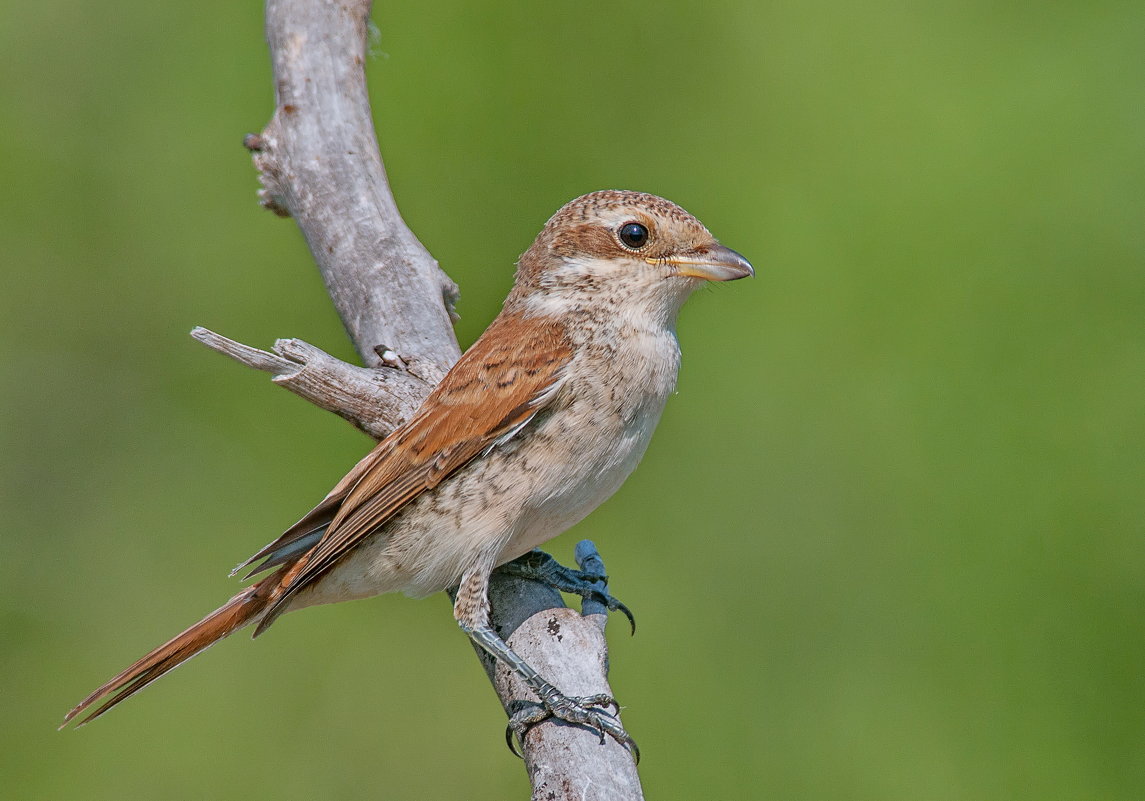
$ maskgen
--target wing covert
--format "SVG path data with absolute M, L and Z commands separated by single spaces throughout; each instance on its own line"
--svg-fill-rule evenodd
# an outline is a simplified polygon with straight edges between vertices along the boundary
M 254 633 L 256 637 L 286 609 L 289 598 L 319 577 L 422 492 L 430 490 L 470 462 L 524 428 L 540 410 L 552 404 L 558 395 L 572 350 L 560 327 L 549 321 L 502 314 L 450 370 L 413 417 L 376 446 L 318 506 L 278 540 L 250 560 L 269 556 L 314 532 L 314 523 L 329 521 L 322 536 L 312 548 L 298 555 L 273 592 L 274 600 Z

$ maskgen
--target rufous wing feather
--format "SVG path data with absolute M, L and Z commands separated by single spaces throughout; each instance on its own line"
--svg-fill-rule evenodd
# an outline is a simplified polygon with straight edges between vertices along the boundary
M 382 526 L 417 495 L 436 486 L 473 459 L 522 429 L 537 412 L 553 401 L 572 351 L 559 327 L 553 323 L 503 314 L 459 361 L 414 416 L 364 457 L 312 511 L 237 569 L 266 558 L 252 573 L 278 566 L 278 570 L 235 596 L 225 605 L 147 655 L 94 691 L 65 717 L 65 725 L 97 703 L 103 701 L 80 725 L 96 718 L 199 652 L 248 624 L 257 622 L 256 636 L 288 608 L 291 596 L 318 579 L 364 538 Z
M 471 347 L 427 399 L 417 414 L 387 438 L 356 469 L 360 474 L 348 488 L 338 510 L 318 542 L 295 562 L 274 593 L 275 597 L 254 632 L 256 637 L 288 608 L 290 598 L 327 571 L 364 538 L 382 526 L 413 498 L 431 489 L 510 434 L 521 430 L 540 410 L 553 401 L 572 352 L 561 327 L 547 320 L 501 315 Z

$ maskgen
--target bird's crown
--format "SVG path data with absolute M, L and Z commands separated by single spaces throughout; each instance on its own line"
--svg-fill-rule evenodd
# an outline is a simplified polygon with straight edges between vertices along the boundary
M 653 287 L 664 283 L 660 279 L 729 280 L 753 274 L 751 265 L 735 252 L 721 246 L 701 222 L 675 203 L 651 194 L 620 190 L 603 190 L 581 196 L 565 204 L 549 220 L 519 263 L 516 283 L 519 290 L 568 288 L 592 291 L 621 281 Z

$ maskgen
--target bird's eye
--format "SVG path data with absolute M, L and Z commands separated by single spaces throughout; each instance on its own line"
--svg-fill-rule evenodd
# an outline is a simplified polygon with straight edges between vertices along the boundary
M 626 247 L 637 250 L 646 245 L 649 239 L 649 233 L 647 227 L 637 222 L 628 222 L 621 226 L 618 232 L 619 239 Z

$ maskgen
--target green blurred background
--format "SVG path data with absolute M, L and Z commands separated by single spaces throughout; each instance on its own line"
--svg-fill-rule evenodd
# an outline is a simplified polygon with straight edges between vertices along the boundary
M 1145 799 L 1145 489 L 1145 6 L 1138 2 L 849 2 L 466 3 L 446 0 L 376 7 L 381 38 L 368 68 L 383 154 L 405 218 L 463 289 L 459 337 L 467 345 L 496 313 L 518 255 L 553 210 L 576 194 L 607 186 L 648 190 L 679 201 L 757 265 L 759 278 L 700 292 L 682 313 L 682 380 L 644 464 L 616 498 L 552 546 L 567 561 L 577 538 L 595 538 L 641 631 L 612 626 L 613 683 L 646 756 L 641 771 L 649 797 L 668 799 Z M 347 358 L 352 354 L 296 227 L 255 204 L 256 177 L 239 140 L 266 122 L 273 102 L 260 8 L 254 3 L 5 3 L 0 6 L 0 306 L 4 533 L 0 534 L 0 781 L 5 797 L 36 799 L 502 799 L 527 797 L 523 769 L 502 745 L 503 716 L 443 597 L 417 602 L 395 597 L 307 611 L 258 641 L 232 639 L 87 729 L 57 734 L 60 716 L 95 685 L 235 592 L 225 572 L 306 510 L 371 444 L 351 428 L 187 338 L 196 323 L 261 346 L 297 335 Z

